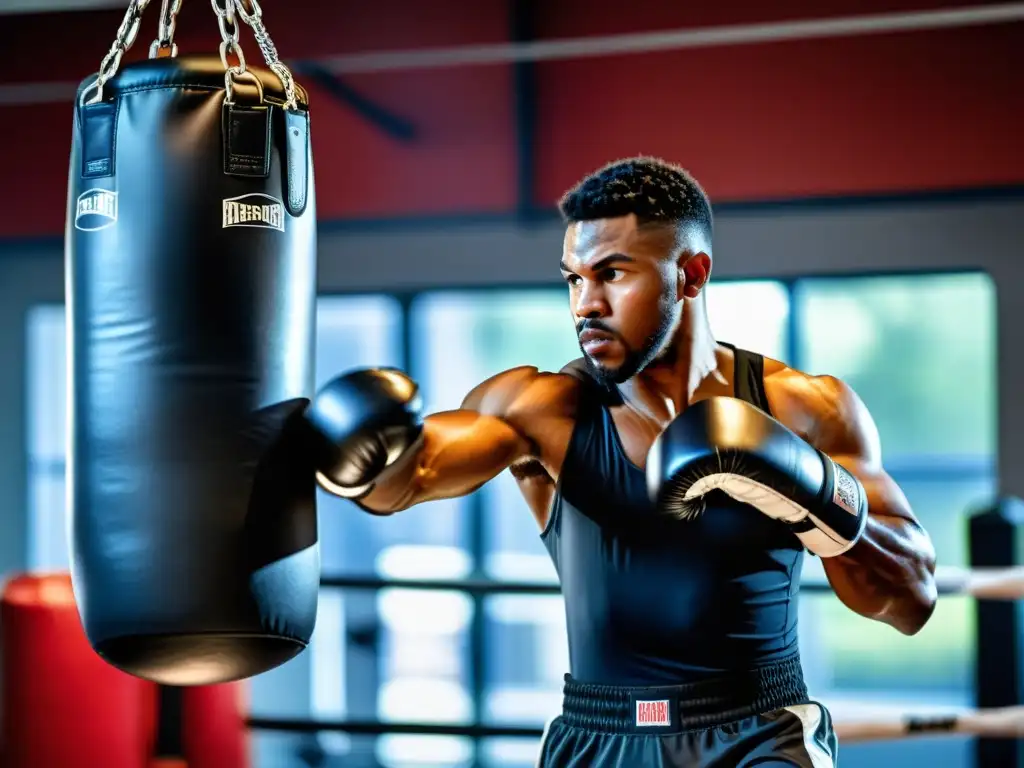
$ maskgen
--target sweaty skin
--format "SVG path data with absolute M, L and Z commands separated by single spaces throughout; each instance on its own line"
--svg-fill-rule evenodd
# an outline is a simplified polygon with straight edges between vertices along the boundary
M 696 236 L 667 229 L 638 226 L 633 216 L 573 224 L 567 229 L 561 265 L 576 328 L 586 330 L 580 345 L 592 371 L 616 383 L 624 401 L 611 412 L 627 456 L 641 469 L 654 439 L 686 406 L 714 396 L 733 396 L 734 352 L 713 339 L 704 307 L 702 290 L 710 271 L 710 247 Z M 907 635 L 917 633 L 931 616 L 937 599 L 934 550 L 902 491 L 883 469 L 877 427 L 863 403 L 849 387 L 831 376 L 811 376 L 766 357 L 764 382 L 773 416 L 857 477 L 867 492 L 870 512 L 863 536 L 844 556 L 822 559 L 827 577 L 839 599 L 855 613 L 886 623 Z M 426 501 L 466 495 L 510 468 L 540 528 L 544 528 L 571 437 L 581 383 L 572 375 L 519 366 L 482 382 L 467 395 L 460 409 L 427 416 L 420 447 L 388 470 L 361 504 L 387 515 Z

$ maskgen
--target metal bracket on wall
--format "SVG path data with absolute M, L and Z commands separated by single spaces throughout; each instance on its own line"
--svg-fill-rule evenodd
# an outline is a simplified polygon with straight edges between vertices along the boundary
M 389 136 L 403 142 L 410 142 L 415 140 L 418 134 L 416 126 L 410 121 L 397 115 L 363 95 L 325 67 L 314 62 L 304 61 L 293 64 L 293 70 L 302 74 L 306 81 L 314 84 L 341 103 L 349 107 L 370 123 Z

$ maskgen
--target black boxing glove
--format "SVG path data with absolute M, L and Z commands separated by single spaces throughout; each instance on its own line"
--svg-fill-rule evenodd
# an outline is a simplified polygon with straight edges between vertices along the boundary
M 314 434 L 313 449 L 318 482 L 323 489 L 335 495 L 355 500 L 368 495 L 384 471 L 414 450 L 422 431 L 421 400 L 417 383 L 395 368 L 354 370 L 330 381 L 318 391 L 305 414 Z
M 664 430 L 651 447 L 646 464 L 648 488 L 658 507 L 667 513 L 686 520 L 703 511 L 702 497 L 715 488 L 777 520 L 787 523 L 808 550 L 821 557 L 833 557 L 848 551 L 863 534 L 868 512 L 866 492 L 858 479 L 776 420 L 745 401 L 721 396 L 691 405 Z

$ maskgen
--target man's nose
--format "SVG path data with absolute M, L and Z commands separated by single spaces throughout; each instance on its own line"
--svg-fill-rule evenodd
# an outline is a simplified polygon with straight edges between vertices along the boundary
M 602 291 L 598 289 L 584 287 L 580 293 L 576 302 L 575 311 L 576 316 L 582 319 L 597 319 L 608 315 L 608 306 Z

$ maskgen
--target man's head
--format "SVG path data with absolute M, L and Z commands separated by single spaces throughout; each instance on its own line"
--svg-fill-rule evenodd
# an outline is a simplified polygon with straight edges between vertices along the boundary
M 607 383 L 622 383 L 644 369 L 664 352 L 681 317 L 684 301 L 696 299 L 709 276 L 713 220 L 709 200 L 697 182 L 683 169 L 654 158 L 639 157 L 614 162 L 586 177 L 564 195 L 559 206 L 567 225 L 560 267 L 570 289 L 570 303 L 585 359 L 593 373 Z

